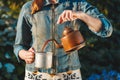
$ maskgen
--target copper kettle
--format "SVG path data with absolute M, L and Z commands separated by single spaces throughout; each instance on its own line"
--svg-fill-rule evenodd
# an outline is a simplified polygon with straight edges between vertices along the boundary
M 59 43 L 54 39 L 50 39 L 46 41 L 46 43 L 47 45 L 47 42 L 52 41 L 54 41 L 56 47 L 59 48 L 65 48 L 63 49 L 67 52 L 70 52 L 76 50 L 78 50 L 85 46 L 85 41 L 79 30 L 73 30 L 73 29 L 69 27 L 65 27 L 63 33 L 62 32 L 61 44 Z M 43 46 L 43 48 L 44 48 L 44 47 Z
M 65 27 L 63 32 L 61 40 L 61 44 L 57 44 L 56 39 L 55 42 L 57 47 L 63 47 L 66 52 L 70 52 L 76 50 L 77 50 L 85 46 L 85 41 L 79 30 L 73 30 L 73 29 L 69 27 Z

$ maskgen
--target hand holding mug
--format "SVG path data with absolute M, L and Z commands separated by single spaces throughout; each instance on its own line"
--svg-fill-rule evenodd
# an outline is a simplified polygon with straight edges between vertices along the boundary
M 33 48 L 31 48 L 27 51 L 28 50 L 20 50 L 19 55 L 20 58 L 24 60 L 25 60 L 26 63 L 29 64 L 33 63 L 35 58 L 35 52 Z

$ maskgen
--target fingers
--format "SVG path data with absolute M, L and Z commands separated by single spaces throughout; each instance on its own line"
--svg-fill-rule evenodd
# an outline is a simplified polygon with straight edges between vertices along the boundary
M 74 14 L 74 12 L 70 10 L 65 10 L 59 17 L 57 23 L 58 24 L 59 24 L 63 23 L 67 21 L 71 21 L 76 19 L 77 18 L 73 16 Z
M 34 59 L 34 55 L 27 55 L 25 59 Z
M 34 62 L 35 57 L 35 53 L 34 48 L 30 48 L 27 52 L 25 56 L 25 62 L 28 64 L 30 64 Z
M 66 22 L 68 19 L 68 15 L 70 14 L 66 11 L 64 11 L 59 17 L 57 23 L 58 24 L 60 24 Z
M 63 20 L 61 16 L 59 16 L 57 23 L 58 24 L 64 23 L 63 22 Z
M 25 61 L 27 64 L 30 64 L 34 62 L 35 58 L 34 56 L 26 56 Z
M 29 50 L 26 54 L 26 57 L 33 56 L 35 55 L 35 53 L 30 51 Z
M 34 48 L 31 48 L 27 51 L 30 51 L 34 53 L 35 52 Z
M 34 62 L 35 56 L 36 55 L 32 52 L 28 52 L 26 55 L 25 61 L 27 61 L 25 62 L 29 64 L 33 62 Z
M 30 64 L 34 62 L 34 60 L 32 59 L 27 59 L 25 60 L 26 64 Z

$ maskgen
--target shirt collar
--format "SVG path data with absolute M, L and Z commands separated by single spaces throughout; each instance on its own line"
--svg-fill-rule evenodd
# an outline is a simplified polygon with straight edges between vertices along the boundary
M 45 0 L 44 5 L 45 6 L 50 5 L 50 3 L 51 5 L 50 0 Z M 60 0 L 57 0 L 56 4 L 59 4 L 60 2 Z
M 63 3 L 67 1 L 71 1 L 69 0 L 57 0 L 56 4 Z M 44 5 L 45 6 L 50 5 L 50 3 L 51 5 L 50 0 L 45 0 Z

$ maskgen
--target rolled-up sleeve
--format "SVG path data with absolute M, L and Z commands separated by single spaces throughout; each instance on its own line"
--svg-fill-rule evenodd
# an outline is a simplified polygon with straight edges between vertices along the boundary
M 99 32 L 95 32 L 91 30 L 92 32 L 99 36 L 104 37 L 108 37 L 112 34 L 113 30 L 112 26 L 109 20 L 102 14 L 101 14 L 95 6 L 93 6 L 89 3 L 84 0 L 81 2 L 81 6 L 80 6 L 82 11 L 93 17 L 100 19 L 102 23 L 102 27 L 100 31 Z M 96 24 L 97 24 L 97 23 L 96 22 Z
M 25 6 L 23 6 L 20 13 L 17 24 L 16 31 L 16 35 L 14 47 L 14 52 L 19 62 L 20 60 L 18 55 L 19 53 L 19 51 L 23 49 L 26 50 L 30 48 L 31 41 L 32 39 L 31 32 L 30 28 L 31 30 L 31 25 L 28 20 L 26 16 L 26 11 Z

